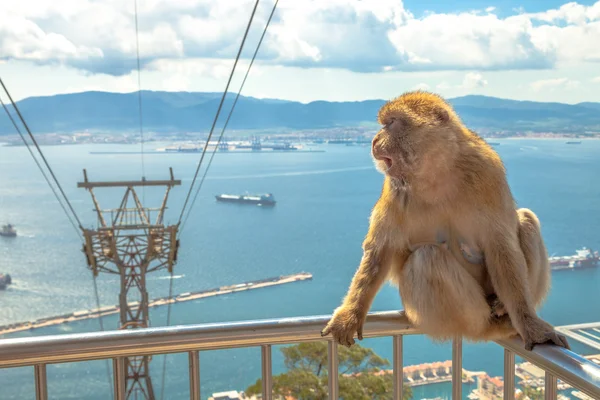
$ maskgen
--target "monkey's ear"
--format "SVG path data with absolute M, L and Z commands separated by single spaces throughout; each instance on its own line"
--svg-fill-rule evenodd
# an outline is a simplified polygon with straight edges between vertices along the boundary
M 438 123 L 442 124 L 448 122 L 450 119 L 449 113 L 444 109 L 442 108 L 436 107 L 434 110 L 435 117 Z

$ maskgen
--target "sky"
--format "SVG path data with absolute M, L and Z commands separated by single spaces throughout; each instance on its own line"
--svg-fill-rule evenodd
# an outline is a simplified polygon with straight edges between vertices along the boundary
M 451 97 L 475 94 L 523 100 L 575 103 L 586 101 L 600 102 L 600 1 L 520 0 L 280 0 L 242 94 L 262 98 L 276 98 L 306 102 L 318 100 L 345 101 L 393 98 L 408 90 L 423 89 Z M 0 75 L 16 100 L 28 97 L 95 90 L 121 92 L 148 90 L 223 92 L 256 0 L 136 0 L 77 0 L 19 0 L 0 2 Z M 276 0 L 260 0 L 230 90 L 237 91 Z M 138 84 L 135 6 L 138 10 L 139 51 L 141 71 Z

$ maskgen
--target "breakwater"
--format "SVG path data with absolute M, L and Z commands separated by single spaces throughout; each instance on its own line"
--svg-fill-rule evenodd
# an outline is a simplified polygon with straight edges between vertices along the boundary
M 257 280 L 200 291 L 194 292 L 188 292 L 169 297 L 163 297 L 154 299 L 148 302 L 148 307 L 153 307 L 189 301 L 243 291 L 252 290 L 285 284 L 312 279 L 312 274 L 304 272 L 301 273 Z M 43 318 L 33 321 L 21 322 L 0 326 L 0 335 L 46 327 L 56 325 L 115 314 L 120 312 L 120 307 L 116 305 L 114 306 L 107 306 L 92 310 L 85 310 L 54 316 Z M 139 302 L 131 302 L 129 306 L 134 306 Z

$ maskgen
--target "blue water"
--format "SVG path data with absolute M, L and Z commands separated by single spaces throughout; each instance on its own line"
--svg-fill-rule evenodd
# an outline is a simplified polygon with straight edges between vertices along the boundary
M 182 324 L 321 314 L 330 313 L 341 301 L 361 256 L 361 243 L 366 232 L 369 213 L 380 192 L 382 177 L 374 170 L 368 147 L 327 146 L 325 153 L 217 155 L 188 222 L 181 234 L 181 247 L 175 273 L 174 294 L 303 271 L 313 272 L 314 280 L 178 304 L 172 308 L 172 324 Z M 0 292 L 0 325 L 95 307 L 90 272 L 87 268 L 78 238 L 25 149 L 0 146 L 0 220 L 15 223 L 21 235 L 15 239 L 0 238 L 0 270 L 11 273 L 14 283 L 7 291 Z M 538 214 L 550 254 L 570 254 L 580 246 L 599 247 L 598 228 L 600 221 L 600 186 L 597 179 L 600 168 L 600 141 L 585 141 L 579 146 L 566 146 L 563 140 L 502 140 L 497 149 L 507 166 L 510 185 L 519 205 L 533 209 Z M 137 150 L 137 146 L 112 145 L 44 147 L 44 151 L 85 226 L 96 224 L 89 193 L 76 187 L 85 166 L 91 180 L 137 179 L 142 174 L 140 155 L 89 155 L 90 150 Z M 594 295 L 600 287 L 600 268 L 577 271 L 554 271 L 552 291 L 540 315 L 556 325 L 600 320 L 600 305 Z M 201 356 L 202 398 L 223 390 L 243 390 L 260 376 L 260 348 L 202 352 Z M 49 397 L 55 399 L 110 399 L 104 361 L 49 366 Z M 148 155 L 145 162 L 147 179 L 167 179 L 169 165 L 184 183 L 172 191 L 166 220 L 175 223 L 199 157 L 195 155 Z M 492 375 L 502 375 L 503 350 L 495 344 L 477 345 L 464 344 L 464 367 L 470 370 L 485 370 Z M 405 338 L 404 365 L 452 358 L 450 345 L 435 345 L 423 336 Z M 33 368 L 0 370 L 1 399 L 33 398 Z M 166 399 L 188 399 L 187 354 L 167 356 Z M 273 192 L 279 204 L 272 209 L 215 203 L 213 195 L 222 192 Z M 11 337 L 91 331 L 99 330 L 97 319 L 16 334 Z M 101 275 L 98 280 L 102 306 L 116 304 L 119 286 L 117 277 Z M 398 291 L 386 285 L 376 297 L 372 311 L 401 309 Z M 158 272 L 148 279 L 150 298 L 168 295 L 167 272 Z M 449 396 L 449 384 L 414 389 L 415 398 Z M 385 357 L 391 357 L 391 338 L 365 340 L 363 344 Z M 117 207 L 121 192 L 112 190 L 97 191 L 102 207 Z M 154 357 L 151 368 L 156 394 L 161 392 L 162 357 Z M 166 307 L 150 309 L 153 327 L 166 324 Z M 146 205 L 159 204 L 163 192 L 145 189 Z M 284 369 L 279 350 L 273 349 L 275 374 Z M 118 327 L 118 315 L 104 318 L 106 328 Z M 574 349 L 586 354 L 593 351 L 575 343 Z M 465 384 L 465 396 L 471 391 Z

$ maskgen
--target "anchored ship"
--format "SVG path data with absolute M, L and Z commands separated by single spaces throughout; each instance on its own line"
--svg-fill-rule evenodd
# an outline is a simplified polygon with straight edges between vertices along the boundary
M 261 206 L 275 206 L 276 202 L 272 194 L 268 193 L 269 194 L 257 195 L 248 194 L 244 195 L 222 194 L 215 196 L 217 201 L 225 202 L 242 203 L 253 204 Z
M 0 231 L 0 236 L 10 237 L 14 237 L 17 236 L 17 233 L 13 225 L 9 224 L 5 224 L 7 225 L 3 225 Z
M 576 254 L 569 256 L 557 256 L 549 257 L 549 261 L 552 269 L 555 270 L 582 268 L 599 266 L 600 260 L 600 256 L 598 251 L 593 251 L 588 248 L 584 247 L 576 250 Z
M 0 273 L 0 290 L 5 290 L 8 285 L 12 283 L 12 279 L 10 275 L 8 274 Z

